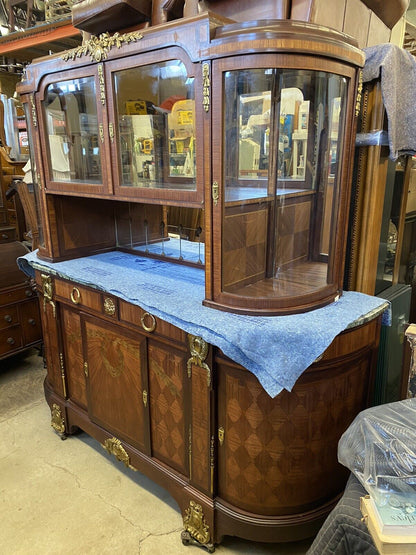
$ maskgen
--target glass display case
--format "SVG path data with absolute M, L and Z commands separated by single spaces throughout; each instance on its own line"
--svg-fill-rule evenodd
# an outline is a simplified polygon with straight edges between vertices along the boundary
M 377 311 L 336 336 L 324 315 L 322 321 L 329 343 L 311 351 L 316 314 L 298 315 L 295 332 L 289 324 L 290 349 L 280 333 L 290 319 L 270 316 L 309 311 L 341 296 L 359 71 L 364 62 L 364 55 L 347 36 L 321 27 L 288 20 L 237 23 L 206 13 L 128 33 L 94 38 L 75 51 L 38 60 L 28 66 L 19 91 L 31 121 L 43 235 L 39 251 L 30 255 L 41 297 L 47 371 L 45 390 L 54 429 L 63 435 L 84 429 L 120 460 L 152 477 L 175 496 L 184 517 L 184 540 L 213 549 L 225 534 L 272 542 L 293 540 L 315 532 L 342 492 L 346 476 L 336 457 L 336 446 L 349 421 L 368 403 L 382 319 Z M 301 343 L 306 366 L 291 384 L 286 373 L 289 350 L 297 370 Z M 351 321 L 342 299 L 331 313 Z M 279 382 L 271 396 L 265 387 L 264 376 Z M 264 345 L 273 357 L 265 358 Z M 314 429 L 304 423 L 314 420 Z
M 217 272 L 214 278 L 211 298 L 205 299 L 207 305 L 231 311 L 256 314 L 276 314 L 303 311 L 332 302 L 342 293 L 340 268 L 343 262 L 348 170 L 348 142 L 354 117 L 351 109 L 355 78 L 348 67 L 329 68 L 327 63 L 315 58 L 312 67 L 299 67 L 298 57 L 290 53 L 284 57 L 265 54 L 213 62 L 213 77 L 217 86 L 214 111 L 223 115 L 218 119 L 217 144 L 219 158 L 214 167 L 214 183 L 221 184 L 218 199 L 214 197 L 213 227 L 220 230 L 212 251 Z
M 347 85 L 345 77 L 318 71 L 307 71 L 288 69 L 267 68 L 261 69 L 228 71 L 224 73 L 224 197 L 222 259 L 222 288 L 224 292 L 253 299 L 261 297 L 268 299 L 294 297 L 312 294 L 326 287 L 332 280 L 337 219 L 335 200 L 340 186 L 339 155 L 342 151 Z
M 362 53 L 342 35 L 296 22 L 280 21 L 266 24 L 259 22 L 244 26 L 230 24 L 218 28 L 203 58 L 194 43 L 180 48 L 174 38 L 163 47 L 152 44 L 152 34 L 140 44 L 140 53 L 132 43 L 110 52 L 104 61 L 78 60 L 78 54 L 52 65 L 42 74 L 41 63 L 31 81 L 38 81 L 34 104 L 40 116 L 40 142 L 45 151 L 45 211 L 63 215 L 60 224 L 50 221 L 56 238 L 39 255 L 55 260 L 74 256 L 78 243 L 80 255 L 112 247 L 206 269 L 206 305 L 229 311 L 253 314 L 278 314 L 308 310 L 334 301 L 341 294 L 351 162 L 349 155 L 354 126 L 354 102 Z M 74 199 L 67 202 L 54 196 L 54 192 L 80 198 L 86 195 L 96 197 L 97 224 L 100 217 L 106 234 L 84 230 L 78 237 L 76 219 L 89 212 Z M 277 41 L 272 53 L 261 42 L 266 34 Z M 242 52 L 249 33 L 258 37 L 248 53 Z M 277 42 L 281 33 L 290 35 L 288 42 Z M 227 44 L 227 55 L 220 53 L 223 44 Z M 109 209 L 108 201 L 119 201 Z M 309 49 L 305 58 L 305 43 Z

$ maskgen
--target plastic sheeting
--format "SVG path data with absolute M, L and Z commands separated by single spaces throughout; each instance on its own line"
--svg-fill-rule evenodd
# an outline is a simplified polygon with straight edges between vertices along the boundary
M 412 398 L 371 408 L 363 411 L 358 415 L 340 439 L 338 447 L 338 456 L 339 462 L 349 468 L 359 480 L 367 491 L 379 504 L 383 505 L 387 503 L 394 506 L 398 499 L 404 498 L 412 504 L 416 503 L 416 398 Z

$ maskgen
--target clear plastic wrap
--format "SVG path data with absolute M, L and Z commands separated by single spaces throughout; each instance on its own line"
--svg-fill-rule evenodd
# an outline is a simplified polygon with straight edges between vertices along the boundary
M 388 132 L 384 130 L 374 130 L 367 133 L 356 133 L 356 147 L 371 146 L 382 145 L 389 146 L 388 137 Z
M 338 460 L 356 476 L 370 495 L 381 505 L 388 504 L 392 506 L 405 500 L 406 510 L 416 510 L 416 398 L 406 400 L 378 406 L 362 411 L 355 419 L 340 439 L 338 446 Z

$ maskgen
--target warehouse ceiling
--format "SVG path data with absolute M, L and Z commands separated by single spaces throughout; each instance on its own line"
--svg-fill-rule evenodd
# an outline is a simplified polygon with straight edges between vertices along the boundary
M 82 43 L 82 37 L 81 32 L 72 26 L 70 2 L 49 2 L 47 11 L 45 15 L 45 3 L 41 0 L 34 0 L 34 5 L 32 13 L 27 13 L 27 2 L 15 2 L 15 6 L 10 8 L 7 0 L 0 0 L 0 71 L 11 73 L 22 73 L 24 67 L 34 59 L 76 47 Z
M 33 11 L 28 14 L 27 9 L 28 2 L 0 0 L 0 72 L 21 74 L 25 66 L 34 59 L 78 47 L 82 42 L 82 33 L 72 26 L 70 6 L 80 0 L 60 0 L 47 2 L 45 11 L 45 2 L 41 0 L 33 0 Z M 410 0 L 409 6 L 405 15 L 406 23 L 406 29 L 403 47 L 416 57 L 416 0 Z M 16 4 L 10 8 L 10 3 Z

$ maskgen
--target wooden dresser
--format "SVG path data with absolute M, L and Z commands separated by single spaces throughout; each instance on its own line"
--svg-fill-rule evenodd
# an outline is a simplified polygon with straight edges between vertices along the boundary
M 22 243 L 15 241 L 0 244 L 1 269 L 0 278 L 0 358 L 2 359 L 31 347 L 40 345 L 42 337 L 38 298 L 33 284 L 17 266 L 16 259 L 28 252 L 26 248 Z

